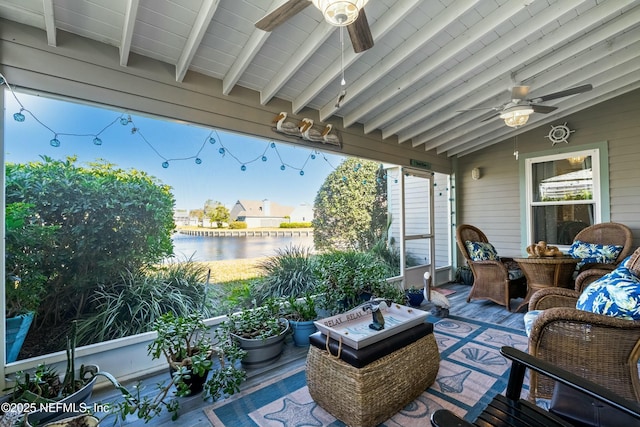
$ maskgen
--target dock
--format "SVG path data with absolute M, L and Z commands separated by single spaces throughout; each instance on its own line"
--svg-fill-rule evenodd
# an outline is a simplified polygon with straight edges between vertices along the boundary
M 215 237 L 306 237 L 313 236 L 313 230 L 305 229 L 292 229 L 270 230 L 262 230 L 240 229 L 236 230 L 222 229 L 220 230 L 206 229 L 200 230 L 179 230 L 177 233 L 192 236 Z

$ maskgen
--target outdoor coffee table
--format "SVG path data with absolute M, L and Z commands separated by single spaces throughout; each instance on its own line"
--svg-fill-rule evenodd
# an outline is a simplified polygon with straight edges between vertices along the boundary
M 317 404 L 338 419 L 351 427 L 375 426 L 385 421 L 414 400 L 434 382 L 439 369 L 440 358 L 431 323 L 423 323 L 358 350 L 342 345 L 334 339 L 329 339 L 319 332 L 311 335 L 306 367 L 307 384 L 310 395 Z
M 527 280 L 527 293 L 523 301 L 516 310 L 516 312 L 529 303 L 530 298 L 537 290 L 549 287 L 561 287 L 573 289 L 573 275 L 576 265 L 581 259 L 568 256 L 560 257 L 540 257 L 514 258 L 522 270 Z

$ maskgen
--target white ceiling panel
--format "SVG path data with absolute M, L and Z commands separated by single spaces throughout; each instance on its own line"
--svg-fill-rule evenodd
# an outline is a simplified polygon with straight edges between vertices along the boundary
M 300 0 L 145 0 L 133 1 L 135 21 L 126 22 L 129 0 L 53 0 L 53 19 L 45 20 L 46 12 L 41 0 L 0 0 L 0 17 L 45 30 L 43 36 L 55 47 L 56 29 L 119 47 L 124 51 L 123 67 L 129 50 L 175 66 L 177 82 L 187 73 L 201 73 L 221 80 L 228 93 L 237 85 L 259 92 L 265 104 L 275 97 L 291 102 L 291 114 L 306 108 L 317 110 L 319 118 L 341 120 L 344 126 L 362 125 L 366 132 L 381 131 L 383 137 L 453 156 L 466 154 L 508 138 L 532 125 L 548 122 L 636 88 L 640 38 L 640 0 L 370 0 L 365 9 L 374 42 L 373 48 L 355 55 L 348 32 L 344 30 L 344 52 L 340 52 L 340 30 L 329 26 L 312 4 L 266 33 L 253 25 L 281 3 L 292 6 Z M 498 118 L 481 121 L 507 107 L 512 84 L 531 85 L 529 98 L 518 102 L 529 105 L 534 97 L 589 83 L 594 90 L 541 103 L 559 108 L 547 114 L 534 113 L 525 127 L 518 129 L 509 128 Z M 340 107 L 334 107 L 341 89 L 342 57 L 347 93 Z

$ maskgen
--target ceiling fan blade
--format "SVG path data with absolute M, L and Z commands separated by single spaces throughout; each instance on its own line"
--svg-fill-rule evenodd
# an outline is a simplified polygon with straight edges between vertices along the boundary
M 312 4 L 310 0 L 290 0 L 266 15 L 255 24 L 256 28 L 266 31 L 271 31 L 283 23 L 287 20 L 303 10 L 307 7 Z
M 373 47 L 374 42 L 366 16 L 364 9 L 361 9 L 358 14 L 356 21 L 348 25 L 347 28 L 352 44 L 355 53 L 359 53 L 367 50 Z
M 558 107 L 551 106 L 537 105 L 531 105 L 531 108 L 535 111 L 533 112 L 539 113 L 546 114 L 551 112 L 557 109 Z
M 456 110 L 456 112 L 478 111 L 479 110 L 496 110 L 496 111 L 500 110 L 500 107 L 479 107 L 477 108 L 472 108 L 466 109 Z
M 543 102 L 568 96 L 585 92 L 592 90 L 594 87 L 590 84 L 580 86 L 576 87 L 553 93 L 545 95 L 530 100 L 533 102 Z
M 485 122 L 490 120 L 500 115 L 500 112 L 496 112 L 488 116 L 482 120 L 481 121 L 481 122 Z
M 513 86 L 511 92 L 511 99 L 514 99 L 521 100 L 525 99 L 529 92 L 529 86 Z

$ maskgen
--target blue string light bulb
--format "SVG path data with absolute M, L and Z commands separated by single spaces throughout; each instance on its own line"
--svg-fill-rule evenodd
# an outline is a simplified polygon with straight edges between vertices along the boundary
M 25 120 L 25 115 L 21 112 L 25 110 L 22 107 L 19 112 L 15 113 L 14 113 L 13 117 L 15 121 L 20 122 L 24 122 Z
M 83 134 L 64 132 L 57 132 L 37 118 L 32 112 L 25 108 L 11 88 L 8 82 L 0 74 L 0 85 L 6 84 L 15 99 L 21 108 L 19 111 L 13 114 L 14 121 L 23 122 L 26 120 L 25 112 L 33 117 L 37 123 L 53 133 L 54 137 L 49 142 L 52 147 L 61 147 L 61 142 L 58 138 L 59 135 L 77 137 L 91 137 L 94 145 L 99 146 L 103 146 L 103 141 L 100 136 L 102 132 L 111 126 L 119 123 L 123 126 L 131 125 L 130 130 L 131 134 L 138 135 L 163 160 L 162 167 L 167 169 L 171 161 L 193 159 L 198 166 L 204 162 L 200 156 L 202 150 L 207 142 L 211 145 L 216 144 L 220 138 L 216 130 L 212 130 L 205 138 L 200 149 L 194 156 L 178 158 L 177 159 L 164 157 L 160 153 L 146 137 L 140 133 L 139 129 L 135 124 L 131 115 L 124 113 L 118 115 L 105 127 L 100 132 L 92 134 Z M 277 144 L 273 141 L 269 141 L 267 147 L 261 155 L 248 161 L 243 161 L 235 156 L 220 140 L 218 152 L 224 157 L 227 154 L 238 162 L 242 171 L 246 171 L 248 167 L 247 165 L 258 161 L 267 162 L 268 158 L 266 154 L 268 147 L 275 150 L 281 164 L 279 169 L 284 172 L 289 166 L 298 171 L 300 176 L 304 176 L 305 172 L 303 169 L 307 162 L 300 167 L 292 166 L 285 162 L 278 150 Z M 315 160 L 318 155 L 323 156 L 323 154 L 317 151 L 313 151 L 308 155 L 307 159 Z M 355 169 L 357 171 L 362 166 L 358 164 Z

